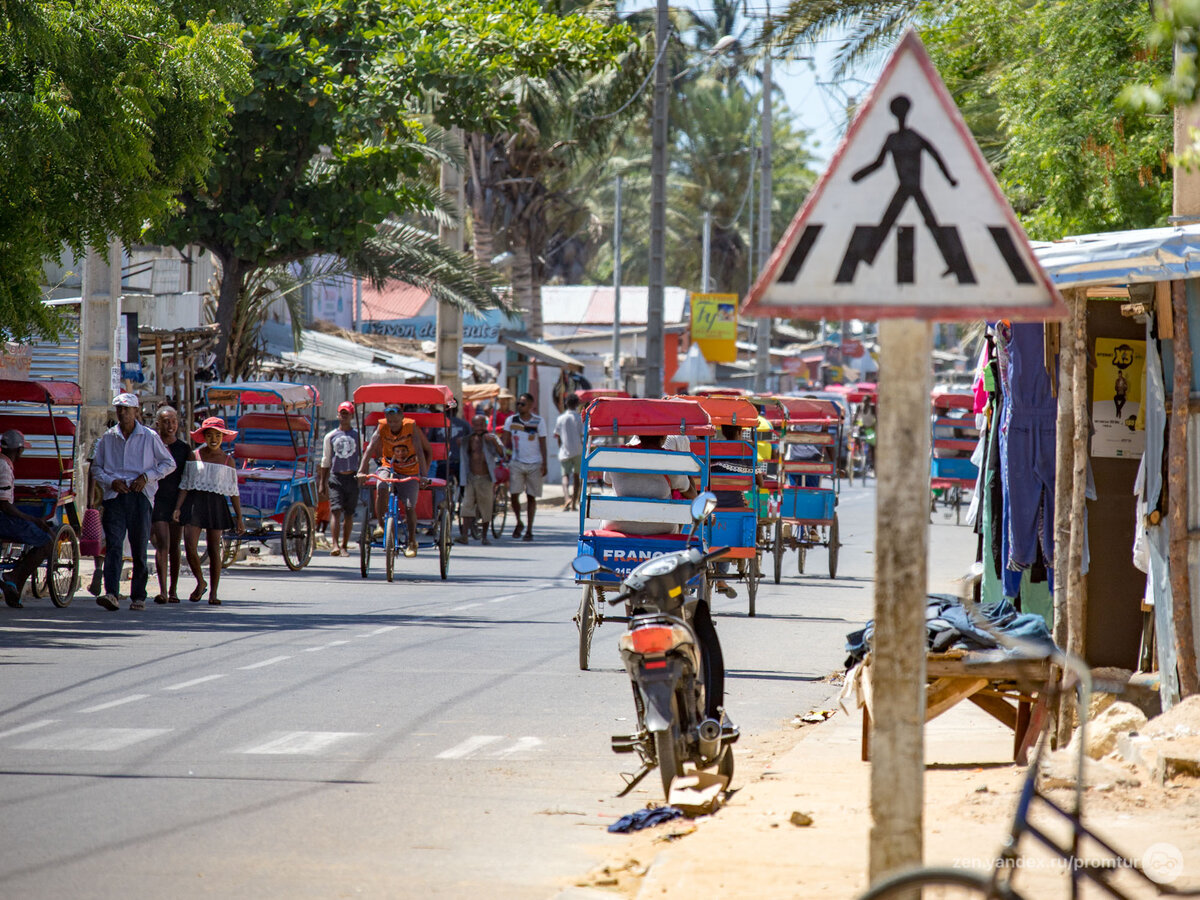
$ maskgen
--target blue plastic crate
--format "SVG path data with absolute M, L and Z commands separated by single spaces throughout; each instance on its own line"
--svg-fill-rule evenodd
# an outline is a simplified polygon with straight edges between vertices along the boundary
M 710 542 L 712 547 L 751 547 L 756 546 L 757 517 L 753 509 L 736 509 L 734 510 L 718 510 L 713 513 Z
M 975 480 L 978 476 L 978 468 L 967 458 L 941 458 L 933 457 L 931 461 L 931 478 L 945 478 L 961 480 Z

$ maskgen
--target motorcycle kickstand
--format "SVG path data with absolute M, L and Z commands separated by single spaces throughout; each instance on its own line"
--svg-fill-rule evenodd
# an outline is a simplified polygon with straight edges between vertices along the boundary
M 642 769 L 635 775 L 631 777 L 626 773 L 620 773 L 621 777 L 626 780 L 626 784 L 623 790 L 616 795 L 619 798 L 626 796 L 630 792 L 651 772 L 657 768 L 657 764 L 647 764 L 643 765 Z

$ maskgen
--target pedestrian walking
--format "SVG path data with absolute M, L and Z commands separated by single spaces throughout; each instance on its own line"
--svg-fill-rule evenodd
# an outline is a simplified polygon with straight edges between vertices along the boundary
M 583 449 L 583 426 L 579 412 L 580 400 L 576 394 L 572 393 L 567 396 L 564 410 L 557 418 L 553 434 L 559 445 L 558 449 L 563 491 L 563 510 L 578 509 L 580 494 L 580 477 Z
M 504 430 L 505 442 L 512 454 L 509 485 L 516 522 L 512 536 L 531 542 L 537 498 L 542 494 L 544 479 L 547 473 L 546 428 L 543 419 L 533 412 L 535 401 L 533 395 L 527 392 L 520 395 L 517 401 L 517 413 L 505 422 Z M 527 497 L 527 519 L 524 525 L 521 520 L 521 494 Z
M 466 440 L 467 478 L 465 482 L 461 510 L 460 536 L 455 540 L 461 544 L 468 544 L 476 519 L 482 522 L 482 544 L 489 545 L 488 530 L 493 512 L 495 469 L 505 454 L 505 449 L 496 435 L 487 431 L 488 419 L 482 415 L 475 415 L 471 421 L 471 431 Z
M 338 405 L 338 426 L 327 433 L 323 440 L 323 449 L 319 472 L 318 487 L 319 498 L 328 501 L 331 521 L 332 556 L 349 555 L 349 543 L 360 491 L 357 474 L 361 459 L 362 441 L 353 421 L 355 408 L 353 402 L 347 401 Z
M 0 436 L 0 540 L 25 547 L 11 572 L 12 580 L 0 580 L 0 584 L 6 604 L 14 608 L 22 608 L 20 597 L 26 581 L 47 557 L 53 537 L 54 531 L 47 522 L 23 512 L 15 506 L 15 476 L 14 465 L 21 456 L 26 446 L 23 433 L 15 429 L 9 429 Z
M 175 469 L 159 481 L 151 513 L 152 541 L 156 551 L 155 558 L 159 589 L 154 601 L 159 604 L 179 602 L 177 590 L 181 561 L 182 526 L 173 517 L 180 484 L 190 453 L 188 444 L 179 437 L 179 414 L 171 405 L 162 405 L 155 415 L 155 430 L 175 462 Z
M 120 393 L 113 401 L 117 423 L 99 438 L 93 459 L 92 472 L 95 481 L 104 492 L 102 522 L 105 537 L 104 594 L 97 598 L 97 603 L 110 611 L 119 610 L 119 589 L 125 539 L 129 538 L 133 567 L 129 609 L 143 610 L 149 573 L 147 559 L 151 528 L 151 512 L 159 481 L 175 469 L 175 461 L 157 433 L 139 422 L 140 402 L 132 393 Z
M 182 524 L 187 559 L 197 585 L 189 597 L 191 602 L 198 602 L 211 587 L 208 603 L 215 606 L 221 605 L 218 589 L 222 560 L 221 542 L 224 531 L 234 528 L 240 535 L 245 529 L 240 503 L 236 471 L 232 458 L 222 450 L 222 442 L 237 437 L 237 432 L 225 428 L 224 419 L 214 416 L 205 419 L 191 435 L 193 441 L 204 444 L 187 460 L 172 519 Z M 205 534 L 209 563 L 210 584 L 205 582 L 198 552 L 198 542 L 202 530 Z M 229 511 L 230 499 L 234 508 L 236 523 Z

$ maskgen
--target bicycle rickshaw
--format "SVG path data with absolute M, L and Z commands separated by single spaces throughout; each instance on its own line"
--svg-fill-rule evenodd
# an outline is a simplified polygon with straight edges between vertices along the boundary
M 73 487 L 76 435 L 75 421 L 55 408 L 73 407 L 78 418 L 81 395 L 79 385 L 70 382 L 1 379 L 0 384 L 0 433 L 14 428 L 24 434 L 27 448 L 15 464 L 14 505 L 23 512 L 55 525 L 48 557 L 31 576 L 31 590 L 35 598 L 48 595 L 55 607 L 64 608 L 70 604 L 80 582 L 80 525 Z M 24 548 L 8 543 L 0 556 L 0 572 L 10 572 Z
M 686 533 L 634 534 L 601 528 L 588 529 L 588 520 L 664 523 L 684 527 L 692 525 L 690 501 L 683 499 L 650 499 L 630 496 L 620 497 L 604 492 L 602 483 L 584 478 L 585 491 L 579 512 L 578 555 L 595 557 L 609 570 L 576 576 L 576 583 L 583 588 L 575 620 L 579 633 L 579 667 L 587 670 L 594 629 L 606 620 L 628 622 L 629 616 L 606 616 L 605 592 L 618 592 L 622 578 L 644 561 L 684 548 L 688 539 Z M 715 432 L 708 416 L 696 401 L 688 398 L 651 400 L 603 397 L 592 402 L 584 413 L 585 450 L 582 462 L 582 474 L 612 472 L 684 475 L 698 480 L 703 491 L 708 481 L 706 460 L 695 453 L 611 445 L 637 435 L 678 435 L 705 441 Z M 702 526 L 698 533 L 706 547 L 708 526 Z M 703 576 L 690 583 L 699 587 Z
M 859 429 L 853 422 L 858 417 L 856 412 L 851 415 L 850 433 L 847 437 L 847 449 L 845 470 L 848 484 L 853 485 L 855 478 L 860 478 L 865 482 L 868 471 L 871 467 L 873 453 L 870 448 L 875 445 L 875 427 Z M 877 404 L 877 386 L 871 382 L 862 382 L 847 387 L 845 395 L 852 408 L 860 406 L 869 400 Z
M 354 390 L 353 398 L 365 449 L 376 426 L 386 421 L 383 408 L 390 405 L 427 407 L 429 411 L 404 411 L 404 417 L 413 421 L 416 427 L 423 430 L 437 428 L 445 436 L 450 434 L 450 415 L 456 408 L 455 396 L 448 387 L 440 385 L 369 384 Z M 458 487 L 455 473 L 448 473 L 449 479 L 429 478 L 427 486 L 419 490 L 416 510 L 417 532 L 433 530 L 432 540 L 422 544 L 418 534 L 417 547 L 438 549 L 440 578 L 447 579 L 453 537 L 452 532 L 453 510 Z M 384 553 L 386 581 L 393 581 L 397 554 L 402 555 L 409 541 L 406 518 L 400 514 L 398 498 L 389 490 L 388 508 L 381 538 L 374 538 L 371 528 L 374 506 L 371 491 L 363 489 L 368 512 L 364 515 L 360 535 L 360 574 L 364 579 L 368 576 L 372 549 L 379 549 Z M 429 464 L 448 459 L 448 444 L 444 441 L 430 442 L 431 456 Z M 382 482 L 372 475 L 367 482 L 368 487 Z M 368 404 L 381 407 L 367 412 Z
M 931 514 L 936 511 L 939 498 L 948 518 L 952 509 L 957 524 L 961 523 L 962 508 L 965 493 L 974 490 L 978 476 L 978 468 L 970 459 L 978 443 L 979 434 L 974 417 L 974 394 L 936 390 L 931 393 L 932 416 L 931 421 Z
M 231 452 L 236 462 L 240 503 L 246 530 L 240 535 L 227 531 L 222 549 L 222 567 L 233 565 L 243 541 L 256 541 L 264 545 L 278 536 L 285 565 L 294 572 L 310 563 L 316 544 L 316 485 L 314 475 L 316 463 L 316 413 L 320 398 L 316 387 L 288 382 L 263 381 L 211 385 L 205 392 L 207 406 L 231 408 L 232 414 L 225 416 L 227 425 L 238 432 Z M 265 412 L 249 407 L 266 407 Z
M 767 516 L 766 498 L 757 488 L 755 474 L 758 469 L 756 440 L 759 417 L 757 408 L 743 395 L 715 393 L 695 398 L 719 433 L 721 426 L 732 426 L 739 429 L 740 438 L 729 440 L 720 435 L 704 443 L 692 443 L 693 454 L 706 454 L 706 467 L 717 465 L 724 471 L 709 474 L 707 489 L 716 492 L 741 492 L 748 500 L 746 507 L 717 507 L 712 516 L 711 539 L 713 544 L 730 548 L 721 558 L 710 563 L 708 591 L 714 581 L 739 581 L 745 584 L 748 597 L 748 615 L 755 616 L 758 581 L 762 577 L 761 550 L 758 543 L 759 516 Z M 731 562 L 735 569 L 726 575 L 718 575 L 716 566 L 723 562 Z
M 803 398 L 786 398 L 787 420 L 780 434 L 778 478 L 779 517 L 773 544 L 776 583 L 781 575 L 783 551 L 793 548 L 797 554 L 798 573 L 804 574 L 808 550 L 818 545 L 827 549 L 829 577 L 836 578 L 840 542 L 836 505 L 840 487 L 835 449 L 841 444 L 842 416 L 834 401 Z M 808 447 L 807 457 L 804 450 L 790 451 L 794 448 Z

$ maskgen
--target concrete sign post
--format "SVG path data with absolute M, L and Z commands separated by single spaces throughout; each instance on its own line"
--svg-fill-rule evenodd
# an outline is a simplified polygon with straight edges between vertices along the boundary
M 869 875 L 873 883 L 892 871 L 921 864 L 924 759 L 926 566 L 930 488 L 931 321 L 953 319 L 1042 319 L 1065 316 L 1065 304 L 1038 264 L 1024 233 L 914 31 L 900 42 L 827 169 L 779 243 L 747 299 L 742 316 L 882 320 L 877 435 L 877 519 L 875 565 L 875 634 L 871 655 L 873 710 Z

